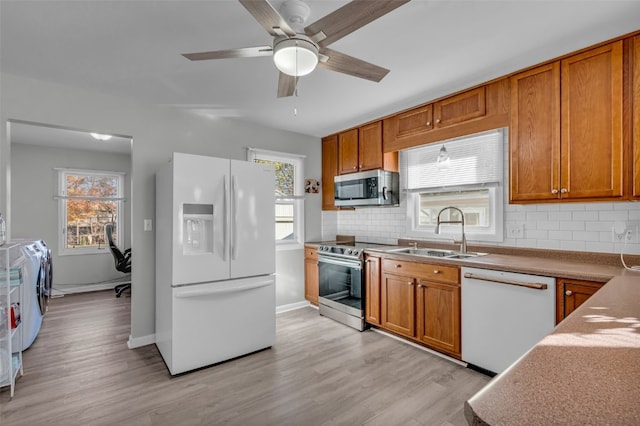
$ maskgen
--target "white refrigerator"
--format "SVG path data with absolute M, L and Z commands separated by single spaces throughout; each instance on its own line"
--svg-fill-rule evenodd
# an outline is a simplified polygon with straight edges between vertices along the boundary
M 179 153 L 173 153 L 171 161 L 156 173 L 156 344 L 171 374 L 178 374 L 271 347 L 275 341 L 275 172 L 272 165 Z

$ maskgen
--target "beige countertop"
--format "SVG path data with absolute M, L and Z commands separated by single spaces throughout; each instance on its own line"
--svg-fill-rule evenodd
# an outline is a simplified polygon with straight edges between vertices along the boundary
M 625 275 L 627 272 L 619 261 L 615 264 L 607 264 L 584 260 L 574 257 L 539 257 L 528 254 L 506 254 L 488 253 L 474 258 L 460 259 L 435 258 L 392 252 L 399 246 L 388 246 L 379 248 L 368 248 L 366 252 L 400 260 L 413 260 L 413 261 L 455 265 L 523 273 L 555 277 L 577 279 L 601 282 L 607 282 L 615 276 Z

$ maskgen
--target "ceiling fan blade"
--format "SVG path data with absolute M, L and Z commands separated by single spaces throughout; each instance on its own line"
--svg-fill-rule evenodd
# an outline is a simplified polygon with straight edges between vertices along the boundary
M 273 36 L 277 36 L 285 34 L 289 36 L 294 36 L 296 33 L 287 23 L 283 17 L 278 13 L 268 1 L 264 0 L 239 0 L 240 2 L 254 18 L 257 22 L 261 24 L 267 32 Z
M 345 54 L 328 48 L 321 48 L 320 53 L 329 57 L 326 62 L 322 61 L 318 62 L 318 67 L 335 71 L 376 82 L 380 81 L 387 75 L 390 70 L 367 62 Z
M 297 78 L 286 74 L 279 71 L 278 89 L 277 98 L 292 96 L 294 94 L 297 82 Z
M 266 46 L 261 46 L 213 51 L 181 54 L 186 58 L 192 61 L 217 59 L 230 58 L 243 58 L 250 57 L 269 56 L 273 54 L 273 47 L 268 45 Z
M 319 40 L 318 42 L 319 46 L 324 47 L 338 40 L 397 8 L 411 0 L 354 0 L 306 27 L 305 32 L 310 38 Z M 323 33 L 323 37 L 316 37 L 319 33 Z

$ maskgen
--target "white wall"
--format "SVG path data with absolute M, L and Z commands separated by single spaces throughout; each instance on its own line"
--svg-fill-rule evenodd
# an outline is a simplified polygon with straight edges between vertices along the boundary
M 0 121 L 4 124 L 10 119 L 57 125 L 78 129 L 87 129 L 101 133 L 131 136 L 133 140 L 132 161 L 132 223 L 133 275 L 131 318 L 131 343 L 135 345 L 152 340 L 155 324 L 155 284 L 154 280 L 155 260 L 155 233 L 143 231 L 143 219 L 154 218 L 155 202 L 155 172 L 163 162 L 168 161 L 173 151 L 246 160 L 246 147 L 251 146 L 266 149 L 296 153 L 307 156 L 305 177 L 319 178 L 321 173 L 321 146 L 319 138 L 278 130 L 230 119 L 202 117 L 168 108 L 145 105 L 129 100 L 76 88 L 26 78 L 1 72 Z M 11 232 L 13 216 L 21 213 L 11 210 L 10 160 L 10 146 L 6 126 L 1 126 L 0 174 L 3 178 L 0 190 L 0 211 L 7 212 L 9 232 Z M 307 198 L 305 212 L 305 239 L 319 240 L 321 227 L 321 200 L 318 194 Z M 302 294 L 303 275 L 296 279 L 278 280 L 277 287 L 283 282 L 299 287 L 299 291 L 291 291 L 293 295 Z M 285 254 L 303 264 L 303 249 Z M 279 292 L 278 304 L 290 304 L 289 292 Z
M 129 247 L 131 230 L 129 189 L 131 172 L 130 167 L 131 159 L 130 155 L 85 150 L 58 148 L 21 144 L 12 144 L 11 151 L 12 179 L 12 238 L 30 237 L 44 239 L 53 252 L 54 270 L 54 289 L 68 291 L 69 287 L 75 288 L 79 285 L 122 279 L 126 276 L 115 269 L 113 257 L 107 247 L 102 254 L 59 256 L 58 251 L 60 236 L 58 224 L 58 201 L 53 198 L 56 192 L 57 173 L 53 168 L 75 168 L 126 172 L 124 196 L 128 199 L 124 202 L 123 220 L 124 224 L 123 240 L 119 245 L 123 250 Z
M 616 222 L 624 222 L 640 228 L 640 202 L 555 203 L 547 204 L 508 205 L 508 147 L 505 143 L 504 168 L 504 241 L 500 243 L 478 242 L 489 245 L 610 253 L 620 253 L 623 248 L 623 243 L 613 243 L 611 230 Z M 407 235 L 405 194 L 402 193 L 400 207 L 360 208 L 353 211 L 323 212 L 323 237 L 330 238 L 336 234 L 356 235 L 356 240 L 394 245 L 399 238 L 413 238 Z M 625 253 L 640 254 L 637 231 L 633 243 L 626 244 Z M 524 230 L 521 237 L 512 237 L 508 231 L 514 226 Z

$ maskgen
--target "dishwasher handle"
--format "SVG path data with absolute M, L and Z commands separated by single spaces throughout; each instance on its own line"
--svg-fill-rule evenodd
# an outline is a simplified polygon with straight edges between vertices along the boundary
M 467 272 L 464 274 L 464 278 L 474 279 L 479 280 L 511 285 L 529 288 L 539 290 L 545 290 L 549 287 L 544 283 L 535 283 L 521 282 L 512 280 L 490 277 Z

